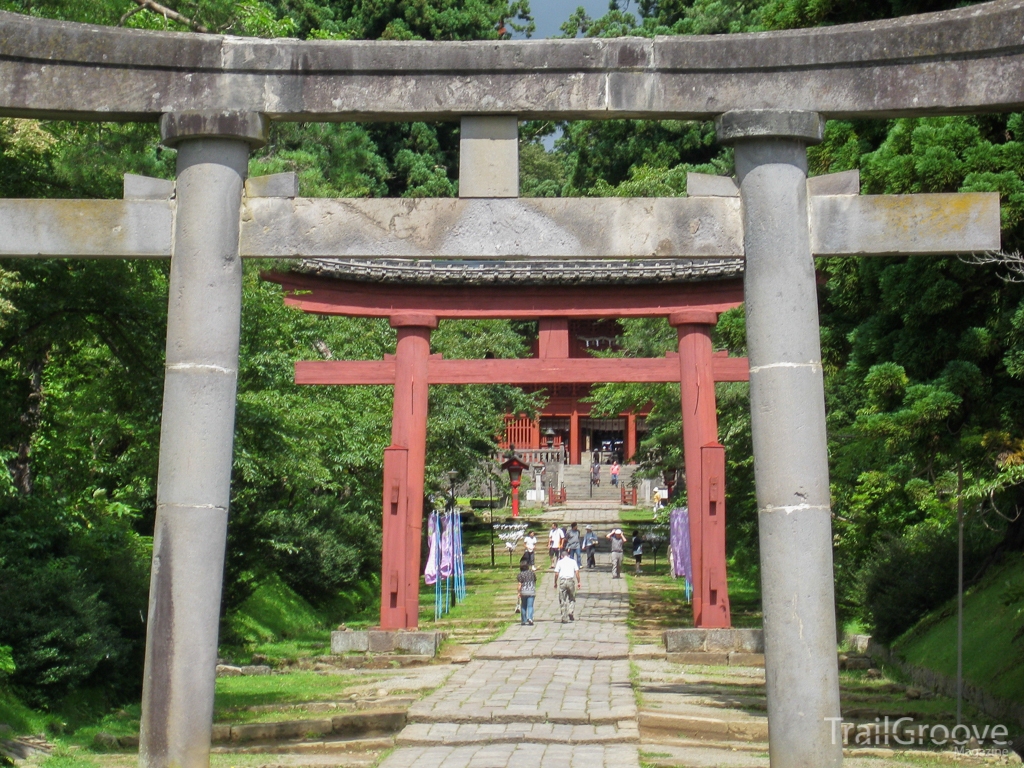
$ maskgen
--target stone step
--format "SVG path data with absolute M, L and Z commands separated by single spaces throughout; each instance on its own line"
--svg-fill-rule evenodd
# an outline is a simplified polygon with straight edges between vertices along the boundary
M 540 710 L 524 711 L 520 708 L 515 712 L 510 708 L 499 711 L 490 711 L 486 708 L 453 714 L 449 711 L 435 711 L 428 703 L 411 709 L 409 715 L 409 724 L 421 723 L 436 724 L 440 723 L 457 724 L 517 724 L 550 723 L 568 725 L 616 725 L 624 721 L 636 722 L 637 710 L 634 704 L 612 707 L 594 711 L 575 711 L 562 709 L 553 711 Z
M 512 723 L 411 723 L 395 739 L 396 746 L 468 746 L 482 744 L 520 743 L 581 745 L 586 744 L 627 744 L 639 742 L 639 732 L 635 720 L 627 720 L 614 724 L 606 724 Z
M 768 724 L 767 717 L 747 717 L 719 718 L 672 713 L 641 710 L 638 717 L 639 727 L 645 732 L 664 732 L 701 739 L 748 741 L 757 741 L 766 742 L 768 738 Z
M 307 739 L 316 736 L 353 737 L 368 734 L 390 734 L 401 730 L 407 722 L 407 709 L 403 708 L 377 709 L 341 714 L 319 718 L 239 724 L 217 723 L 213 725 L 212 742 L 217 743 L 235 743 L 254 742 L 265 743 L 289 740 Z
M 298 741 L 286 743 L 274 742 L 258 744 L 234 745 L 216 745 L 211 748 L 211 753 L 218 754 L 322 754 L 345 753 L 371 753 L 378 754 L 395 747 L 395 736 L 381 736 L 365 738 L 312 740 Z

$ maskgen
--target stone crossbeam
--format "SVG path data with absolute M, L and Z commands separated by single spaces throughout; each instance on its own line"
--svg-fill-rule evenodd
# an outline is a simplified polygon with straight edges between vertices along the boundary
M 477 258 L 549 258 L 740 257 L 743 253 L 739 198 L 714 197 L 692 198 L 666 198 L 401 199 L 358 199 L 266 198 L 249 200 L 244 208 L 240 247 L 242 255 L 287 258 L 362 258 L 392 257 L 442 259 Z
M 170 258 L 175 207 L 170 200 L 86 200 L 0 199 L 0 257 Z
M 372 258 L 388 257 L 434 259 L 597 258 L 743 258 L 743 240 L 739 197 L 629 198 L 439 199 L 343 199 L 250 197 L 241 206 L 240 256 L 251 258 Z M 893 196 L 817 195 L 809 197 L 812 253 L 817 256 L 933 254 L 995 250 L 999 248 L 999 200 L 997 192 Z M 15 200 L 0 200 L 0 257 L 71 257 L 170 258 L 174 213 L 173 200 Z
M 678 355 L 659 358 L 627 358 L 498 359 L 446 360 L 435 355 L 427 361 L 428 384 L 483 384 L 504 383 L 518 385 L 583 384 L 604 383 L 677 383 L 681 380 Z M 300 361 L 295 363 L 295 383 L 307 385 L 395 385 L 395 359 L 386 359 L 381 361 Z M 716 356 L 712 358 L 714 381 L 749 381 L 747 358 Z
M 264 114 L 273 120 L 446 120 L 469 114 L 515 114 L 521 119 L 708 119 L 730 110 L 783 109 L 816 111 L 829 118 L 882 117 L 1020 110 L 1024 105 L 1024 4 L 1019 0 L 1000 0 L 950 11 L 860 24 L 754 34 L 571 40 L 436 42 L 262 40 L 212 35 L 189 35 L 81 25 L 0 12 L 0 115 L 81 120 L 157 120 L 162 113 L 229 110 Z
M 817 256 L 902 255 L 932 255 L 998 250 L 1000 246 L 1000 214 L 998 193 L 954 193 L 881 196 L 830 195 L 809 197 L 812 254 Z

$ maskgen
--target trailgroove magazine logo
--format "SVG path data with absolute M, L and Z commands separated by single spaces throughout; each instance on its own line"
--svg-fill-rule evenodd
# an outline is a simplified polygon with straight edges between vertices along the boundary
M 875 718 L 875 723 L 857 723 L 843 722 L 841 717 L 823 718 L 830 724 L 832 744 L 841 742 L 845 746 L 922 747 L 926 748 L 951 747 L 958 754 L 1004 756 L 1010 754 L 1012 742 L 1006 725 L 974 725 L 960 724 L 953 726 L 942 724 L 917 724 L 912 717 L 903 717 L 893 720 L 887 716 L 883 718 Z

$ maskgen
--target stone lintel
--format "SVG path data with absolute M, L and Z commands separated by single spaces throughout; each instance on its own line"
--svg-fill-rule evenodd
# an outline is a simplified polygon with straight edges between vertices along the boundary
M 465 116 L 461 122 L 459 184 L 459 198 L 516 198 L 519 193 L 519 167 L 518 120 L 514 115 L 506 116 Z
M 154 121 L 164 112 L 217 109 L 267 113 L 273 120 L 456 120 L 467 114 L 518 115 L 520 119 L 706 119 L 730 110 L 777 108 L 816 111 L 835 119 L 1017 111 L 1024 105 L 1024 16 L 1020 0 L 1001 0 L 953 10 L 864 23 L 762 33 L 605 39 L 494 41 L 361 41 L 264 39 L 137 30 L 71 23 L 0 12 L 0 115 L 52 119 Z
M 165 113 L 160 118 L 161 139 L 167 147 L 173 147 L 185 140 L 195 138 L 217 138 L 242 140 L 248 142 L 253 149 L 266 144 L 269 122 L 266 116 L 258 112 L 219 110 L 197 110 Z
M 240 248 L 243 257 L 296 258 L 514 259 L 523 258 L 705 258 L 742 257 L 743 249 L 739 199 L 722 197 L 694 198 L 375 199 L 259 198 L 244 201 Z
M 716 117 L 715 124 L 718 141 L 724 144 L 729 144 L 748 139 L 763 139 L 768 138 L 800 140 L 807 144 L 817 144 L 823 140 L 824 118 L 816 112 L 763 109 L 730 111 Z

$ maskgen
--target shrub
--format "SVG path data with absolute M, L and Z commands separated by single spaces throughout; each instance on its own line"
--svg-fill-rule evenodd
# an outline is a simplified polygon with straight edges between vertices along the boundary
M 911 529 L 901 537 L 895 537 L 883 542 L 876 552 L 868 558 L 862 571 L 863 581 L 864 606 L 875 639 L 883 643 L 890 643 L 917 623 L 924 615 L 940 606 L 955 595 L 957 590 L 957 533 L 955 528 L 942 529 L 928 524 Z M 985 542 L 976 536 L 965 536 L 965 578 L 970 578 L 985 553 Z

